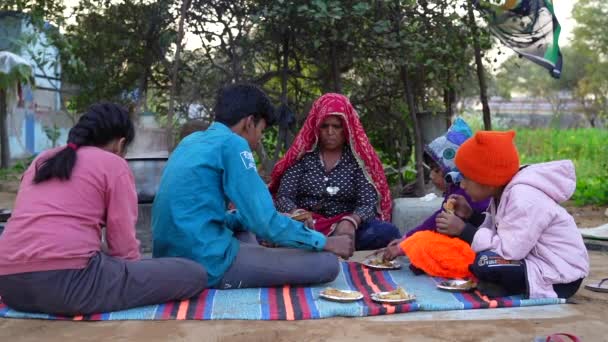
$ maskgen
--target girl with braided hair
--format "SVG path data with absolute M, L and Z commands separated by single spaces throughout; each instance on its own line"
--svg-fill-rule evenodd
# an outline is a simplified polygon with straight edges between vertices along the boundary
M 0 238 L 0 295 L 2 302 L 17 310 L 55 314 L 73 315 L 112 311 L 193 297 L 206 287 L 206 271 L 198 264 L 188 260 L 176 258 L 141 259 L 138 241 L 135 236 L 135 225 L 137 218 L 137 200 L 134 178 L 124 158 L 126 148 L 134 139 L 134 126 L 125 109 L 117 104 L 101 103 L 91 106 L 69 133 L 67 145 L 44 152 L 36 158 L 23 175 L 12 216 Z M 107 251 L 101 251 L 101 229 L 106 226 Z

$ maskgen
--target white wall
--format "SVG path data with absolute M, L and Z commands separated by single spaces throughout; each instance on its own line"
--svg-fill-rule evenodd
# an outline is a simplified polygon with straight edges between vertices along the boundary
M 52 142 L 47 137 L 44 131 L 44 126 L 52 126 L 56 124 L 59 128 L 61 135 L 58 140 L 59 145 L 65 143 L 71 123 L 65 114 L 61 113 L 61 99 L 59 91 L 61 87 L 61 71 L 58 49 L 50 45 L 46 35 L 35 30 L 26 20 L 13 16 L 9 16 L 0 21 L 0 38 L 6 41 L 22 42 L 29 41 L 28 45 L 22 45 L 20 51 L 15 51 L 33 66 L 35 77 L 35 87 L 22 86 L 22 100 L 20 104 L 16 87 L 10 91 L 8 102 L 8 124 L 11 158 L 22 158 L 52 147 Z

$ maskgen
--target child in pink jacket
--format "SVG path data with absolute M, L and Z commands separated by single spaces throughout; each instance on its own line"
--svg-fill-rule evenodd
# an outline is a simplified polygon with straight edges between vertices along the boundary
M 522 294 L 530 298 L 544 298 L 551 297 L 568 298 L 575 294 L 589 271 L 589 261 L 587 251 L 573 218 L 560 204 L 570 198 L 577 186 L 573 163 L 568 160 L 544 163 L 520 167 L 518 152 L 514 144 L 515 131 L 501 132 L 480 131 L 462 145 L 457 153 L 455 161 L 464 178 L 460 185 L 474 201 L 492 198 L 484 223 L 476 230 L 466 227 L 465 231 L 453 233 L 469 243 L 477 255 L 469 270 L 480 280 L 480 289 L 490 295 L 507 295 Z M 456 203 L 456 212 L 464 216 L 472 212 L 466 200 L 459 198 Z

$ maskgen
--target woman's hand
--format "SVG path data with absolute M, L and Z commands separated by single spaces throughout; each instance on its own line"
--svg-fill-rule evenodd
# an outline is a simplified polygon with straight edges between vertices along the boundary
M 314 230 L 314 220 L 307 210 L 299 208 L 296 208 L 287 213 L 281 213 L 297 221 L 299 221 L 303 223 L 306 227 Z M 296 217 L 301 215 L 303 215 L 310 216 L 303 220 Z
M 473 210 L 468 202 L 464 196 L 460 195 L 450 195 L 449 198 L 453 200 L 454 206 L 454 214 L 465 220 L 467 220 L 472 216 L 473 212 Z
M 355 236 L 356 228 L 353 224 L 353 223 L 347 220 L 343 220 L 338 223 L 337 226 L 332 235 L 346 235 L 351 237 L 353 251 L 355 248 Z
M 465 227 L 465 222 L 459 217 L 453 214 L 444 211 L 439 214 L 436 218 L 436 224 L 437 232 L 450 236 L 460 236 Z
M 306 227 L 314 230 L 314 221 L 312 217 L 307 219 L 303 222 Z
M 353 247 L 354 245 L 352 238 L 348 235 L 336 235 L 327 237 L 326 243 L 324 249 L 326 251 L 330 252 L 339 256 L 345 259 L 349 258 L 353 255 L 354 249 Z
M 346 220 L 343 220 L 338 223 L 335 230 L 334 231 L 334 235 L 347 235 L 354 236 L 356 230 L 354 225 L 350 222 Z

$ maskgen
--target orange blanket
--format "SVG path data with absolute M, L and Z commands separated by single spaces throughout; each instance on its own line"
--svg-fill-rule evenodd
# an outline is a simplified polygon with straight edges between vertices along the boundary
M 467 243 L 457 238 L 451 237 L 432 231 L 421 231 L 408 238 L 399 245 L 410 260 L 411 264 L 421 269 L 429 275 L 448 278 L 465 278 L 473 276 L 467 267 L 474 262 L 475 257 L 475 253 Z

